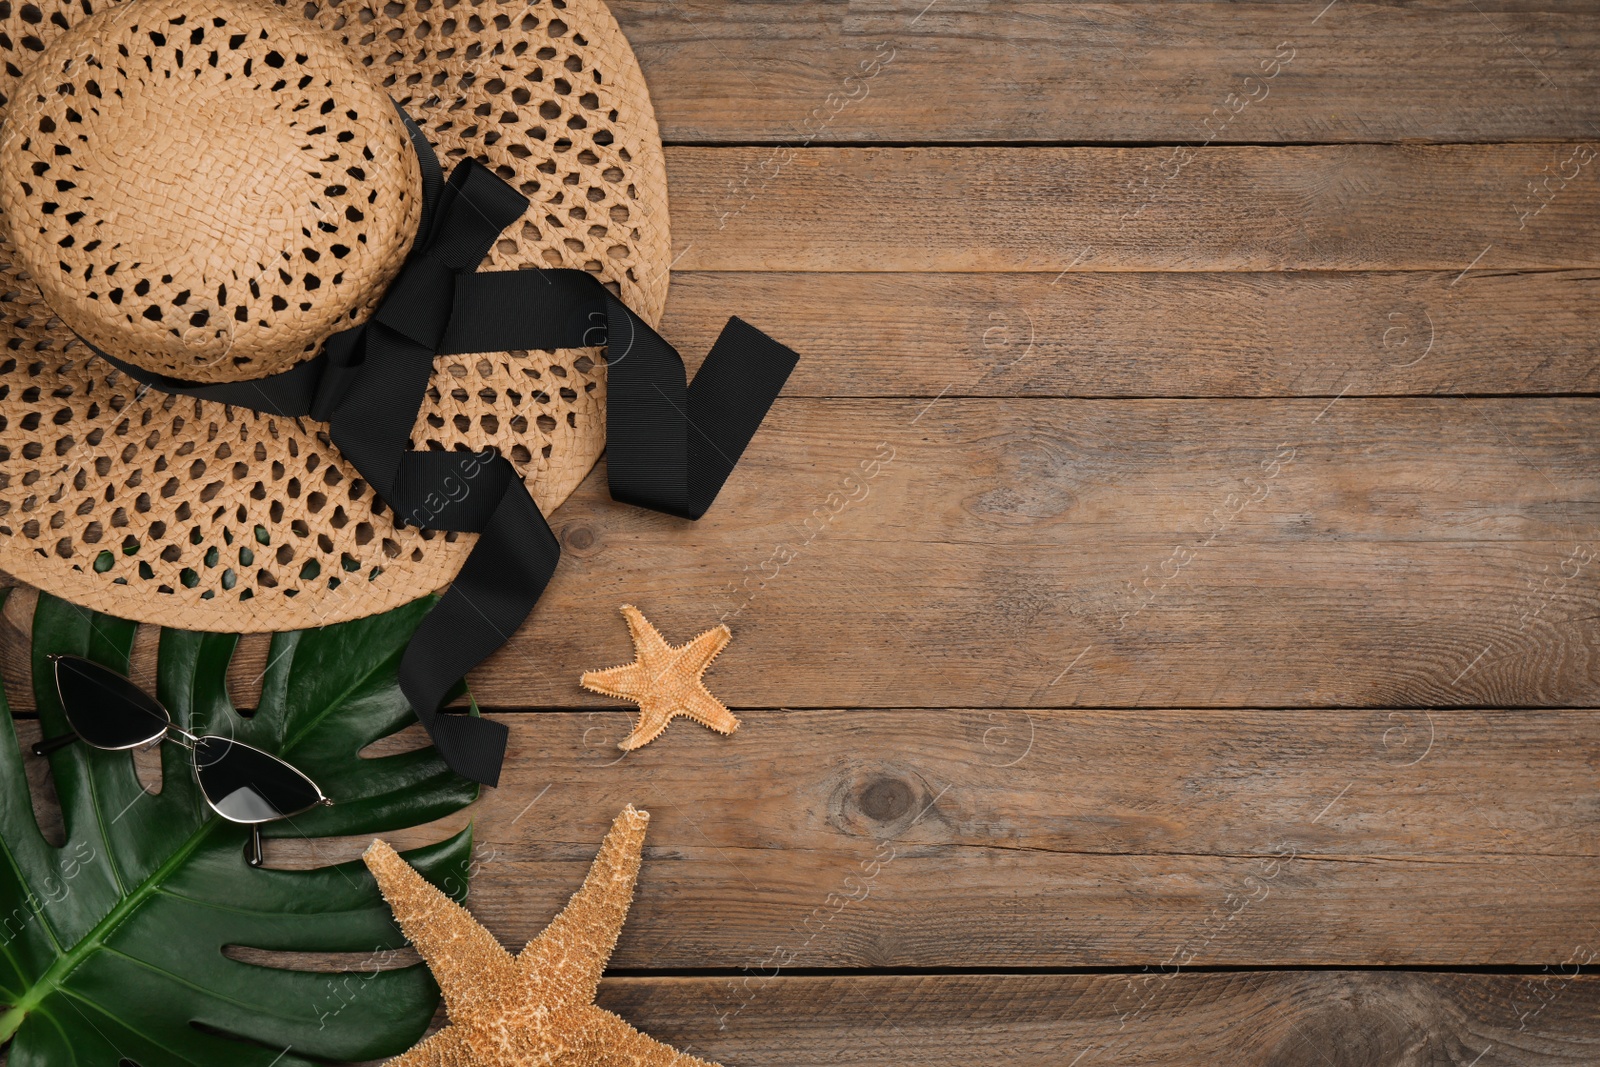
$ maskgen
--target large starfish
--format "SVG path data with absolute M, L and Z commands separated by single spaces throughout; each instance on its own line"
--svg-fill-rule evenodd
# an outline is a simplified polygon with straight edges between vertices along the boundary
M 593 1002 L 601 974 L 614 948 L 633 896 L 649 814 L 629 806 L 616 817 L 584 882 L 560 914 L 514 958 L 467 911 L 421 877 L 383 841 L 375 840 L 363 856 L 403 932 L 423 956 L 440 986 L 450 1023 L 389 1063 L 387 1067 L 525 1067 L 554 1064 L 583 1067 L 717 1067 L 650 1038 Z
M 585 672 L 579 683 L 589 690 L 636 703 L 641 707 L 637 726 L 617 747 L 627 752 L 636 749 L 655 739 L 664 730 L 673 716 L 682 713 L 723 734 L 733 733 L 740 721 L 708 691 L 701 678 L 705 670 L 732 637 L 725 624 L 702 633 L 680 648 L 671 647 L 636 607 L 624 604 L 622 608 L 637 652 L 635 662 L 606 670 Z

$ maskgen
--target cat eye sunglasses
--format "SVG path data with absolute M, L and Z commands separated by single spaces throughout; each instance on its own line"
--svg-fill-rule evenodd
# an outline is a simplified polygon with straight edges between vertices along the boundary
M 119 751 L 151 746 L 169 740 L 191 751 L 196 779 L 204 799 L 222 819 L 252 827 L 245 858 L 252 867 L 262 866 L 260 824 L 290 817 L 332 803 L 311 779 L 288 763 L 257 748 L 219 735 L 196 735 L 174 724 L 167 709 L 130 679 L 91 660 L 69 655 L 51 655 L 58 695 L 72 732 L 40 741 L 31 747 L 35 756 L 45 756 L 78 740 L 100 750 Z

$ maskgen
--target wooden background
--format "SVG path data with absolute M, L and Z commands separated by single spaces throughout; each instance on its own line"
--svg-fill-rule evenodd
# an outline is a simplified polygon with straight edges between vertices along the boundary
M 695 525 L 611 503 L 601 467 L 553 518 L 567 558 L 529 626 L 472 681 L 479 700 L 513 728 L 505 782 L 478 805 L 473 909 L 509 945 L 536 934 L 576 885 L 610 818 L 628 801 L 654 814 L 639 894 L 601 1000 L 653 1035 L 731 1065 L 1024 1064 L 1600 1064 L 1600 980 L 1578 971 L 1600 957 L 1600 174 L 1600 6 L 1587 2 L 1223 3 L 924 0 L 615 0 L 651 85 L 668 150 L 677 265 L 663 333 L 696 358 L 735 311 L 797 348 L 805 358 L 711 514 Z M 681 719 L 655 744 L 618 760 L 630 711 L 578 689 L 577 674 L 630 658 L 619 604 L 635 602 L 676 642 L 727 618 L 735 637 L 708 677 L 745 726 L 728 740 Z M 357 854 L 356 841 L 277 851 L 275 862 L 320 862 Z M 3 658 L 14 675 L 23 638 L 12 629 Z

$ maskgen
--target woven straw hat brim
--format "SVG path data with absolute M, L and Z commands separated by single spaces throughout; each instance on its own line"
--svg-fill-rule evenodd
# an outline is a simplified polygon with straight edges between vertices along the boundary
M 382 504 L 328 441 L 325 427 L 308 419 L 277 418 L 144 388 L 93 356 L 54 316 L 17 260 L 0 224 L 0 567 L 33 586 L 118 617 L 190 629 L 253 632 L 301 628 L 372 615 L 448 585 L 475 536 L 395 527 Z M 632 50 L 600 0 L 398 0 L 382 3 L 305 4 L 305 15 L 353 49 L 378 83 L 418 121 L 447 170 L 465 158 L 477 159 L 530 198 L 531 208 L 493 247 L 482 268 L 571 267 L 594 271 L 645 319 L 655 324 L 665 303 L 670 258 L 664 160 L 649 96 Z M 579 484 L 604 447 L 605 375 L 598 349 L 441 356 L 412 435 L 412 448 L 476 451 L 493 446 L 513 462 L 547 515 Z M 86 2 L 13 6 L 0 0 L 0 91 L 9 100 L 31 56 L 88 14 Z

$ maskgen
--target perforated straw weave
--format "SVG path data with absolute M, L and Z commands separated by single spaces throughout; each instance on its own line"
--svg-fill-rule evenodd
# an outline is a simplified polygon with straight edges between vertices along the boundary
M 475 535 L 399 528 L 313 420 L 277 418 L 143 388 L 92 355 L 73 330 L 122 360 L 179 377 L 212 381 L 255 378 L 314 354 L 325 336 L 368 316 L 408 250 L 419 206 L 416 165 L 387 96 L 416 118 L 447 168 L 474 157 L 521 191 L 534 205 L 488 254 L 484 269 L 569 266 L 593 271 L 646 319 L 657 322 L 666 295 L 669 249 L 663 156 L 646 88 L 628 44 L 599 0 L 272 5 L 259 0 L 159 0 L 19 6 L 0 0 L 4 126 L 0 128 L 0 339 L 0 566 L 26 582 L 110 614 L 159 624 L 240 632 L 291 629 L 369 615 L 444 586 L 459 567 Z M 604 362 L 595 349 L 439 357 L 411 447 L 476 452 L 492 446 L 512 461 L 547 514 L 584 478 L 604 444 Z

